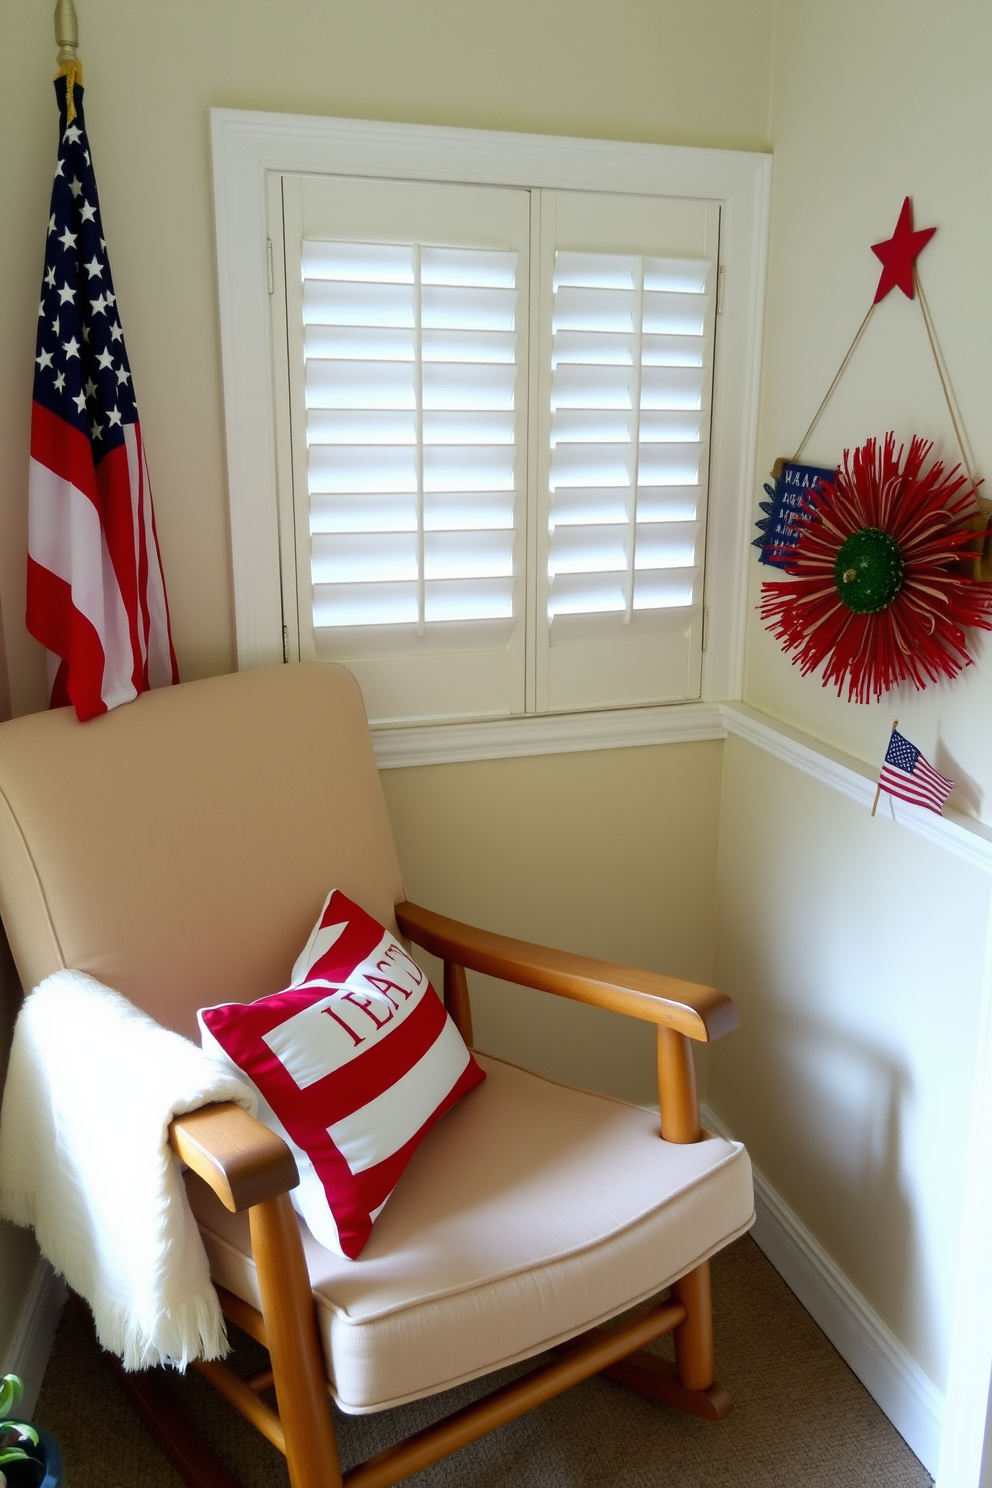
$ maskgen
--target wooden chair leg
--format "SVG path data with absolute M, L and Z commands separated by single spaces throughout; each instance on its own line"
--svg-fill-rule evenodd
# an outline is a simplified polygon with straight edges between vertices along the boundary
M 713 1340 L 709 1264 L 708 1260 L 672 1285 L 672 1299 L 681 1302 L 686 1312 L 685 1320 L 674 1329 L 676 1364 L 642 1350 L 619 1361 L 602 1372 L 615 1381 L 645 1396 L 683 1412 L 711 1421 L 724 1419 L 733 1408 L 732 1398 L 726 1388 L 714 1380 Z
M 733 1407 L 728 1391 L 714 1381 L 713 1339 L 709 1264 L 707 1260 L 673 1285 L 672 1296 L 686 1307 L 686 1320 L 675 1329 L 676 1369 L 648 1354 L 626 1359 L 610 1371 L 611 1377 L 645 1395 L 706 1419 L 721 1420 Z M 657 1033 L 658 1078 L 662 1138 L 673 1143 L 693 1143 L 702 1139 L 694 1065 L 688 1038 L 660 1024 Z
M 714 1360 L 709 1261 L 705 1261 L 673 1284 L 672 1294 L 686 1309 L 686 1320 L 674 1330 L 676 1358 L 679 1381 L 686 1390 L 705 1391 L 714 1383 Z
M 313 1301 L 298 1224 L 289 1196 L 284 1194 L 249 1209 L 252 1246 L 257 1269 L 265 1329 L 281 1423 L 284 1431 L 287 1463 L 292 1488 L 342 1488 L 342 1478 Z

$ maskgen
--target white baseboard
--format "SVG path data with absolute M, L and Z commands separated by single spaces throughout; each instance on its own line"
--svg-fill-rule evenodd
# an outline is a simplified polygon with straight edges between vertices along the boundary
M 24 1397 L 17 1410 L 30 1420 L 35 1407 L 66 1298 L 65 1285 L 45 1259 L 39 1256 L 32 1278 L 27 1290 L 6 1360 L 0 1364 L 0 1377 L 7 1373 L 18 1374 L 24 1386 Z
M 932 1476 L 936 1476 L 944 1414 L 944 1397 L 901 1343 L 758 1170 L 754 1171 L 756 1221 L 752 1237 Z M 733 1135 L 710 1109 L 703 1105 L 702 1121 L 709 1130 L 729 1138 Z

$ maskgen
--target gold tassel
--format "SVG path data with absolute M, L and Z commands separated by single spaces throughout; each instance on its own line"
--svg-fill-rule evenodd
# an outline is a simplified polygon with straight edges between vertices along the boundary
M 66 80 L 67 126 L 73 123 L 77 116 L 74 99 L 74 85 L 83 86 L 83 74 L 82 63 L 77 59 L 72 59 L 63 62 L 60 67 L 57 76 L 64 76 Z

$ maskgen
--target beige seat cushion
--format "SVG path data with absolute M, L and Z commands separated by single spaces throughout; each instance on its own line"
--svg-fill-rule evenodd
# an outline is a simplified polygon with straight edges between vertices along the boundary
M 301 1225 L 333 1392 L 344 1411 L 363 1414 L 431 1394 L 528 1356 L 606 1319 L 658 1291 L 748 1229 L 754 1218 L 749 1158 L 741 1146 L 716 1138 L 681 1147 L 660 1140 L 657 1116 L 636 1107 L 548 1081 L 495 1059 L 479 1056 L 489 1077 L 446 1116 L 420 1147 L 382 1214 L 359 1260 L 350 1262 L 325 1251 Z M 256 1307 L 260 1304 L 245 1215 L 229 1215 L 200 1180 L 188 1176 L 188 1185 L 216 1281 Z

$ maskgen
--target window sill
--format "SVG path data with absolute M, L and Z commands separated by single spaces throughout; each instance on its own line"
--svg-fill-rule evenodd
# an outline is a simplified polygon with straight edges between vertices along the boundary
M 558 714 L 532 715 L 444 724 L 380 726 L 371 729 L 375 754 L 380 769 L 621 748 L 679 742 L 693 742 L 726 738 L 726 728 L 717 703 L 688 703 Z

